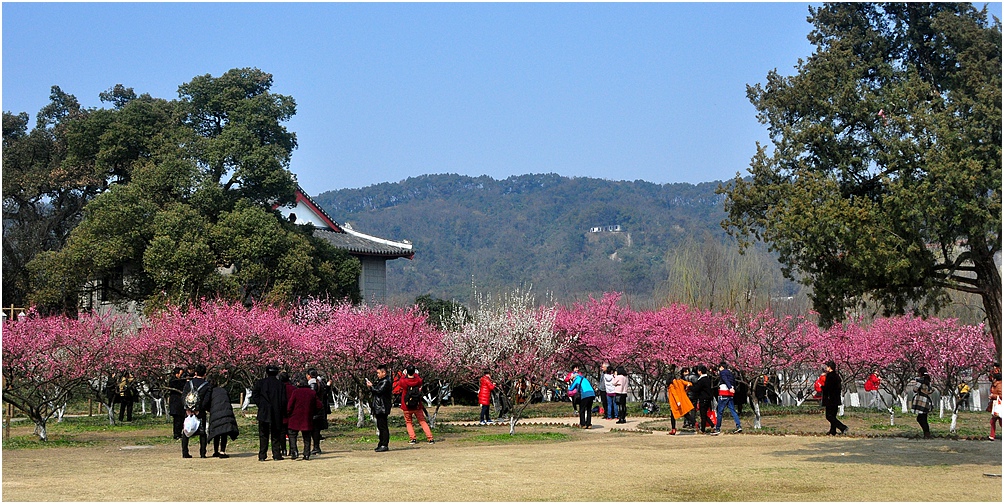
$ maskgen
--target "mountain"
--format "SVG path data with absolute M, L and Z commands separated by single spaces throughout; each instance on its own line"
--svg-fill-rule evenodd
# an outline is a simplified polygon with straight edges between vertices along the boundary
M 564 177 L 554 174 L 517 175 L 503 180 L 447 174 L 418 176 L 396 183 L 383 183 L 359 189 L 346 189 L 324 192 L 314 198 L 336 221 L 349 224 L 358 231 L 395 240 L 411 240 L 417 253 L 413 261 L 402 259 L 388 262 L 388 301 L 392 304 L 411 304 L 418 295 L 427 294 L 446 299 L 469 300 L 472 282 L 481 290 L 492 291 L 529 283 L 539 295 L 548 291 L 559 302 L 581 299 L 607 291 L 621 291 L 640 300 L 651 300 L 667 276 L 666 253 L 689 237 L 726 239 L 719 222 L 725 217 L 722 207 L 723 197 L 714 193 L 720 182 L 664 184 Z

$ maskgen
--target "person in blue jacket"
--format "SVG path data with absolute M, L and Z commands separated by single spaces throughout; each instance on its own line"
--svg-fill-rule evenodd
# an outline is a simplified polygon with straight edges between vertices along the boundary
M 733 397 L 735 393 L 735 381 L 734 376 L 728 368 L 727 363 L 723 361 L 719 364 L 719 386 L 718 395 L 717 416 L 715 428 L 713 435 L 719 435 L 724 412 L 728 408 L 736 424 L 736 428 L 735 433 L 742 433 L 742 429 L 739 417 L 734 405 Z
M 576 374 L 569 385 L 569 391 L 575 391 L 580 398 L 579 413 L 580 428 L 590 429 L 591 425 L 592 403 L 595 396 L 595 392 L 589 380 L 580 374 Z

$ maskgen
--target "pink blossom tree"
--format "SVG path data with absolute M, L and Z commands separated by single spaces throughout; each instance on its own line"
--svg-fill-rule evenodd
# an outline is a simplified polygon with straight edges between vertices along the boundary
M 923 359 L 927 366 L 932 379 L 932 385 L 939 391 L 942 398 L 939 405 L 939 414 L 943 417 L 946 400 L 952 400 L 952 420 L 950 431 L 955 432 L 958 413 L 957 386 L 967 374 L 972 378 L 978 376 L 978 369 L 987 364 L 993 362 L 993 339 L 982 324 L 975 326 L 957 324 L 957 320 L 932 318 L 927 320 L 927 330 L 922 341 L 917 342 Z
M 91 315 L 83 315 L 76 320 L 61 316 L 41 317 L 33 310 L 29 310 L 28 315 L 3 324 L 3 400 L 22 411 L 37 426 L 35 431 L 41 440 L 47 440 L 47 422 L 74 392 L 87 387 L 90 382 L 104 370 L 126 364 L 116 360 L 122 347 L 122 327 L 114 318 Z
M 377 364 L 386 364 L 393 369 L 399 369 L 410 363 L 420 368 L 424 381 L 433 381 L 442 367 L 443 355 L 440 333 L 427 323 L 425 315 L 414 309 L 393 309 L 385 307 L 352 306 L 348 304 L 333 304 L 317 299 L 308 301 L 293 312 L 293 319 L 298 322 L 296 330 L 304 335 L 300 340 L 300 353 L 331 372 L 331 376 L 340 388 L 352 391 L 356 398 L 358 425 L 363 426 L 365 398 L 369 395 L 364 386 L 365 378 L 372 376 Z

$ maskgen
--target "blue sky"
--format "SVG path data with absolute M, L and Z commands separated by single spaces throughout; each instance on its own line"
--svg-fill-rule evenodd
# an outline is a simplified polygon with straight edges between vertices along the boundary
M 177 86 L 201 74 L 219 75 L 230 68 L 255 66 L 274 75 L 273 91 L 295 97 L 298 114 L 285 125 L 297 134 L 299 144 L 290 167 L 308 193 L 391 182 L 427 173 L 455 173 L 503 178 L 516 174 L 552 172 L 567 176 L 691 183 L 730 178 L 746 168 L 758 142 L 768 139 L 745 95 L 745 85 L 761 82 L 773 67 L 790 74 L 799 57 L 809 56 L 807 3 L 515 4 L 139 3 L 2 3 L 2 110 L 35 114 L 48 101 L 49 86 L 57 85 L 89 107 L 101 107 L 97 94 L 118 83 L 161 98 L 177 98 Z M 1000 17 L 1000 2 L 990 11 Z

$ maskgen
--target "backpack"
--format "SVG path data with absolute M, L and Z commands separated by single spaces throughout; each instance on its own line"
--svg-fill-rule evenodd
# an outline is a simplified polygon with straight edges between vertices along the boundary
M 815 381 L 814 385 L 814 389 L 817 393 L 821 393 L 826 380 L 826 376 L 827 375 L 823 374 Z
M 405 394 L 405 406 L 409 409 L 417 409 L 421 402 L 421 392 L 420 387 L 409 386 Z
M 659 404 L 654 401 L 649 400 L 643 402 L 643 412 L 646 414 L 654 414 L 659 412 L 660 408 Z
M 208 384 L 208 382 L 204 382 L 197 387 L 189 387 L 190 389 L 184 396 L 183 401 L 186 409 L 194 411 L 198 411 L 201 403 L 201 389 Z

